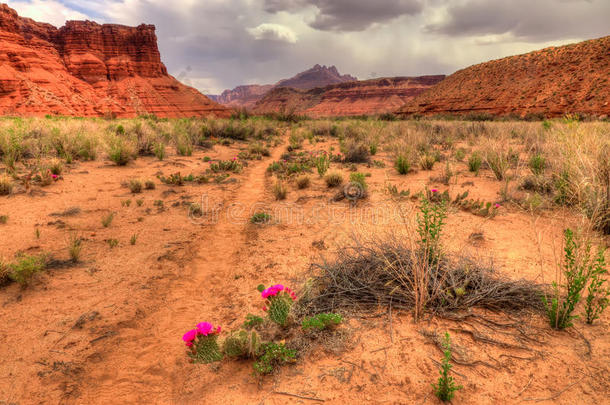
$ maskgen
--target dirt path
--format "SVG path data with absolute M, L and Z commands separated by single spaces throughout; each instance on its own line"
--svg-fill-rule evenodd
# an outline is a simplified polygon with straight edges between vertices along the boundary
M 249 240 L 256 237 L 257 229 L 248 222 L 252 209 L 265 199 L 268 179 L 265 174 L 270 160 L 278 160 L 284 149 L 282 145 L 275 148 L 271 157 L 251 164 L 245 169 L 247 176 L 236 186 L 230 185 L 221 202 L 211 200 L 209 208 L 214 209 L 221 205 L 214 224 L 203 223 L 196 239 L 192 241 L 180 261 L 181 269 L 179 276 L 170 286 L 168 291 L 158 291 L 150 296 L 157 303 L 140 301 L 138 305 L 144 307 L 148 305 L 158 307 L 128 327 L 122 328 L 117 338 L 100 347 L 98 354 L 102 360 L 99 364 L 92 364 L 86 368 L 76 403 L 133 403 L 144 401 L 151 403 L 185 403 L 183 397 L 188 394 L 184 374 L 189 368 L 186 355 L 180 339 L 183 333 L 199 322 L 206 321 L 226 325 L 228 320 L 235 320 L 242 310 L 247 298 L 237 276 L 241 258 L 248 253 Z

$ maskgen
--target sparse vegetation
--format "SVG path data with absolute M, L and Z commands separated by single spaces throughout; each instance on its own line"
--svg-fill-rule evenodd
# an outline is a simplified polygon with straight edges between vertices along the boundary
M 141 180 L 137 179 L 131 179 L 128 184 L 128 185 L 130 192 L 135 194 L 137 193 L 141 193 L 143 188 L 143 184 Z
M 310 178 L 308 175 L 304 174 L 303 174 L 296 179 L 296 182 L 298 189 L 304 189 L 309 187 L 310 183 Z
M 113 221 L 115 214 L 112 212 L 102 218 L 102 223 L 103 227 L 108 228 L 111 224 Z
M 82 249 L 82 238 L 74 233 L 69 236 L 68 247 L 69 255 L 72 262 L 75 263 L 79 262 Z
M 287 193 L 287 189 L 285 185 L 280 181 L 278 181 L 274 184 L 273 189 L 273 193 L 276 200 L 282 200 L 286 199 Z
M 453 399 L 455 392 L 463 388 L 462 386 L 456 385 L 450 373 L 452 366 L 450 362 L 452 356 L 450 334 L 446 332 L 443 344 L 444 350 L 444 356 L 441 363 L 440 376 L 437 383 L 433 385 L 435 395 L 442 401 L 447 402 Z
M 251 219 L 251 223 L 256 224 L 262 224 L 267 223 L 271 221 L 271 215 L 268 214 L 263 212 L 258 212 L 253 215 Z
M 329 172 L 324 178 L 324 179 L 326 183 L 329 188 L 337 187 L 343 183 L 343 175 L 339 172 Z
M 395 164 L 394 162 L 395 167 L 399 174 L 404 175 L 408 174 L 411 170 L 411 163 L 409 159 L 406 155 L 400 154 L 396 157 L 395 162 Z

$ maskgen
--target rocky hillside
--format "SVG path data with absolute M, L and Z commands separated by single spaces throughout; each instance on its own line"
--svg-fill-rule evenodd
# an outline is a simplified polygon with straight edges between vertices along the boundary
M 328 67 L 317 64 L 313 67 L 290 78 L 281 80 L 273 85 L 247 85 L 239 86 L 231 90 L 225 90 L 222 94 L 217 97 L 217 101 L 226 106 L 236 108 L 253 108 L 257 101 L 261 99 L 271 90 L 280 87 L 288 87 L 296 89 L 307 90 L 317 87 L 323 87 L 329 85 L 354 81 L 358 79 L 348 74 L 341 75 L 335 66 Z
M 567 113 L 581 113 L 599 116 L 610 116 L 610 36 L 565 46 L 549 48 L 521 55 L 509 57 L 469 67 L 453 74 L 429 91 L 414 99 L 398 110 L 399 114 L 405 115 L 418 114 L 454 114 L 487 113 L 497 115 L 510 115 L 543 114 L 548 117 L 561 116 Z
M 231 115 L 228 109 L 213 102 L 193 88 L 184 85 L 168 74 L 160 58 L 154 25 L 142 25 L 135 27 L 106 24 L 102 25 L 89 21 L 69 21 L 65 26 L 58 29 L 51 25 L 20 17 L 8 5 L 1 4 L 0 9 L 0 115 L 41 115 L 50 114 L 80 116 L 99 116 L 111 114 L 121 117 L 130 117 L 142 114 L 155 114 L 162 117 L 219 116 Z
M 438 75 L 436 76 L 406 77 L 385 78 L 362 81 L 354 81 L 306 90 L 300 90 L 283 87 L 276 88 L 270 92 L 255 105 L 252 111 L 258 114 L 287 112 L 314 117 L 372 115 L 390 112 L 394 111 L 405 103 L 443 80 L 445 76 Z

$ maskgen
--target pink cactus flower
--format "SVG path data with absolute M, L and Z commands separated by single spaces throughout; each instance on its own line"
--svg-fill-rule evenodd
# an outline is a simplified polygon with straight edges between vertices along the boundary
M 264 306 L 262 307 L 263 311 L 267 312 L 266 311 L 268 310 L 266 306 Z
M 197 330 L 198 334 L 200 334 L 204 336 L 208 336 L 211 333 L 213 333 L 213 325 L 207 322 L 202 322 L 197 325 Z
M 183 335 L 182 339 L 186 344 L 188 346 L 192 346 L 192 341 L 196 338 L 198 331 L 197 329 L 192 329 L 194 330 L 190 330 Z
M 51 176 L 53 180 L 57 180 L 58 179 L 58 175 L 52 174 Z
M 437 193 L 438 191 L 439 190 L 434 188 L 432 189 L 431 190 L 432 193 Z
M 493 206 L 497 209 L 501 207 L 501 205 L 497 203 Z

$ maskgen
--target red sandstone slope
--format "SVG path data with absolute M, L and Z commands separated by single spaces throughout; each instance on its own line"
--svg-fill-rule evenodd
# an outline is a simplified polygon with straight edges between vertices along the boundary
M 334 65 L 329 67 L 316 64 L 315 66 L 288 79 L 281 80 L 274 85 L 247 85 L 239 86 L 231 90 L 225 90 L 217 99 L 218 102 L 229 107 L 246 108 L 253 108 L 257 101 L 263 98 L 270 90 L 280 87 L 287 87 L 304 90 L 308 90 L 313 88 L 353 81 L 357 80 L 357 78 L 347 74 L 342 76 Z
M 610 36 L 565 46 L 549 48 L 521 55 L 509 57 L 469 67 L 453 74 L 429 91 L 416 98 L 398 110 L 399 114 L 405 115 L 416 114 L 461 114 L 479 112 L 501 115 L 515 114 L 523 116 L 529 113 L 540 113 L 550 117 L 563 115 L 567 113 L 581 113 L 593 115 L 610 115 Z
M 225 117 L 231 115 L 229 110 L 213 102 L 193 88 L 183 85 L 167 73 L 165 66 L 161 62 L 156 40 L 155 27 L 151 25 L 132 27 L 105 24 L 101 25 L 88 21 L 71 21 L 59 29 L 47 24 L 20 17 L 3 3 L 0 7 L 0 115 L 33 115 L 56 114 L 78 116 L 99 116 L 112 113 L 120 117 L 131 117 L 142 114 L 155 114 L 161 117 L 182 117 L 215 115 Z
M 445 76 L 438 75 L 436 76 L 408 77 L 385 78 L 362 81 L 355 81 L 311 89 L 306 91 L 282 87 L 275 88 L 256 104 L 252 111 L 258 114 L 278 112 L 289 112 L 316 117 L 370 115 L 385 113 L 394 111 L 400 106 L 443 80 Z

